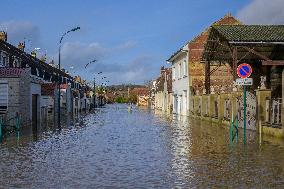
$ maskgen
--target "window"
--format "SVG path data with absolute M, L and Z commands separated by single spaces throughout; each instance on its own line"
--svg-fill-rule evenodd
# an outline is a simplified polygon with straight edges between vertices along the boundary
M 172 76 L 174 80 L 175 78 L 175 67 L 172 67 Z
M 8 67 L 8 56 L 5 52 L 1 52 L 0 55 L 1 59 L 0 60 L 0 67 Z
M 184 72 L 183 65 L 184 67 L 183 62 L 180 63 L 181 67 L 181 73 L 180 78 L 182 78 L 184 74 Z
M 187 76 L 187 64 L 186 60 L 184 60 L 183 65 L 183 75 L 186 76 Z
M 17 68 L 21 66 L 20 61 L 20 60 L 15 57 L 12 59 L 14 59 L 13 63 L 13 67 Z
M 182 76 L 182 70 L 181 63 L 179 63 L 179 78 L 183 77 Z
M 6 113 L 8 109 L 8 82 L 6 81 L 0 81 L 0 114 L 2 113 Z

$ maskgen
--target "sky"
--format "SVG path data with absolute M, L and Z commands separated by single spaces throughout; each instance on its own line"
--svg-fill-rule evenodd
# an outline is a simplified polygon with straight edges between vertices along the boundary
M 165 62 L 170 56 L 187 42 L 206 28 L 229 12 L 245 24 L 284 24 L 284 0 L 138 0 L 47 0 L 1 0 L 0 30 L 8 31 L 8 42 L 16 46 L 19 41 L 26 41 L 26 51 L 30 52 L 33 48 L 40 48 L 38 56 L 46 53 L 49 61 L 53 59 L 58 63 L 58 50 L 60 37 L 65 32 L 80 25 L 80 30 L 67 34 L 63 41 L 61 53 L 62 57 L 61 62 L 62 66 L 73 74 L 78 74 L 84 79 L 92 81 L 95 76 L 98 82 L 102 82 L 101 75 L 96 74 L 103 71 L 103 76 L 107 77 L 111 84 L 131 83 L 142 84 L 158 76 L 161 66 L 170 66 Z M 94 59 L 98 60 L 85 68 L 85 65 Z

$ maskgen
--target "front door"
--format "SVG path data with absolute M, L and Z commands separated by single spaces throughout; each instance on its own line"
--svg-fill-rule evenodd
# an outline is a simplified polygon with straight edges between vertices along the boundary
M 38 100 L 38 95 L 34 95 L 33 93 L 32 98 L 32 127 L 33 129 L 37 128 L 37 122 L 38 114 L 37 116 L 38 110 L 37 102 Z

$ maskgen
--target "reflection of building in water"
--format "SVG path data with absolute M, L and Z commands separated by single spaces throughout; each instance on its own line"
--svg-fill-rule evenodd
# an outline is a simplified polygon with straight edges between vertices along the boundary
M 173 134 L 171 140 L 171 145 L 172 157 L 173 157 L 171 161 L 172 170 L 176 176 L 177 177 L 175 183 L 176 186 L 180 183 L 185 183 L 190 182 L 190 181 L 194 176 L 194 164 L 191 158 L 192 148 L 192 138 L 190 130 L 191 130 L 191 125 L 189 124 L 189 120 L 186 116 L 181 116 L 180 120 L 174 119 L 172 124 L 173 126 L 171 131 Z

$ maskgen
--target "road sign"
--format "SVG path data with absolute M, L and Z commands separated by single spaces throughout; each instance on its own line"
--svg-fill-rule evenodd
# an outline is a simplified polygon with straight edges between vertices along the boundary
M 241 64 L 240 64 L 237 69 L 237 73 L 240 78 L 246 78 L 250 76 L 252 72 L 252 69 L 250 65 L 245 63 Z
M 253 79 L 251 78 L 240 78 L 236 79 L 236 85 L 240 85 L 245 86 L 243 85 L 249 86 L 253 84 Z

